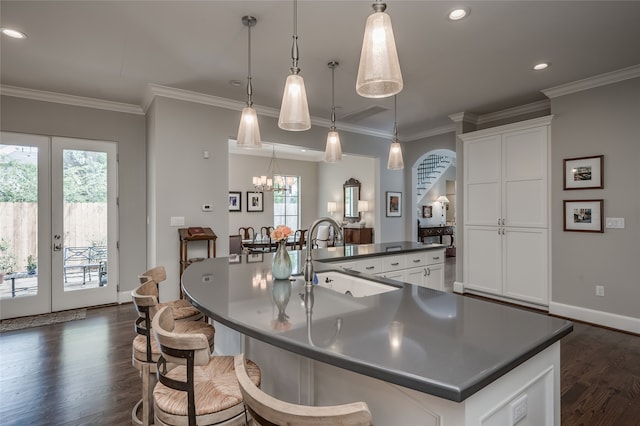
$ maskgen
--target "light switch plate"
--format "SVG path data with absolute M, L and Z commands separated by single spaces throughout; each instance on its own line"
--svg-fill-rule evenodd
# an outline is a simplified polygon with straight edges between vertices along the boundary
M 611 218 L 607 217 L 605 221 L 606 225 L 606 228 L 623 229 L 624 229 L 625 225 L 625 222 L 624 218 Z
M 185 218 L 183 217 L 171 217 L 170 220 L 170 226 L 184 226 L 185 222 Z

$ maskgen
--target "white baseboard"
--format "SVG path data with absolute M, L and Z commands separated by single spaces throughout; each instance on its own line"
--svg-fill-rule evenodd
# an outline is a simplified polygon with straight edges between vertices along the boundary
M 118 291 L 117 303 L 120 304 L 133 302 L 132 301 L 131 291 L 120 291 L 119 293 Z
M 636 318 L 600 311 L 554 302 L 550 302 L 549 307 L 549 313 L 560 316 L 574 319 L 594 324 L 600 325 L 633 333 L 640 334 L 640 318 Z

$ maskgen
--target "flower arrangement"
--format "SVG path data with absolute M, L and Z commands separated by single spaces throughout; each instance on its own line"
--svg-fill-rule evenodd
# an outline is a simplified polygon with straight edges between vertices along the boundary
M 292 233 L 292 232 L 291 228 L 285 225 L 279 225 L 270 233 L 270 238 L 275 241 L 279 241 L 286 240 Z

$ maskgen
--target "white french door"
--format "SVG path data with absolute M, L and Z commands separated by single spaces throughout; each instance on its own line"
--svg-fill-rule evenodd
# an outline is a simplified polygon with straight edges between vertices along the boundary
M 9 194 L 0 203 L 0 207 L 11 214 L 0 226 L 0 249 L 9 245 L 7 252 L 13 256 L 12 274 L 5 273 L 0 288 L 0 317 L 7 318 L 117 302 L 117 165 L 116 144 L 111 142 L 3 133 L 0 154 L 3 177 L 14 179 L 24 190 Z M 31 184 L 25 173 L 37 174 L 37 185 Z M 23 151 L 31 153 L 28 158 Z

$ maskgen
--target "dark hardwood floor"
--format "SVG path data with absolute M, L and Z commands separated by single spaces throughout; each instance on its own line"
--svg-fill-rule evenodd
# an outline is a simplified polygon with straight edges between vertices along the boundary
M 132 304 L 88 309 L 87 319 L 29 329 L 0 333 L 0 425 L 129 425 L 131 409 L 139 398 L 140 380 L 136 370 L 131 366 L 131 344 L 134 336 L 133 325 L 136 314 Z M 640 426 L 640 337 L 574 322 L 574 331 L 563 339 L 561 355 L 562 425 L 573 426 Z

